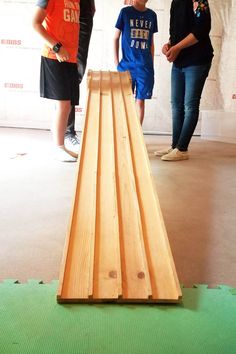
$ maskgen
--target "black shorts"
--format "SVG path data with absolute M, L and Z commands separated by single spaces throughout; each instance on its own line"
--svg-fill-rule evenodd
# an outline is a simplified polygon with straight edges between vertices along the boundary
M 72 105 L 79 105 L 79 85 L 77 65 L 76 63 L 60 62 L 56 60 L 45 58 L 47 57 L 41 57 L 40 83 L 40 96 L 45 98 L 57 100 L 70 100 Z

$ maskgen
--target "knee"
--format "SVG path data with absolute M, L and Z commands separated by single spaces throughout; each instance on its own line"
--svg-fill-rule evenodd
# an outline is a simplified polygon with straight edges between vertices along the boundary
M 59 111 L 60 111 L 65 114 L 67 114 L 68 112 L 68 115 L 71 111 L 71 101 L 59 101 L 58 106 Z
M 172 101 L 171 104 L 172 111 L 177 112 L 183 112 L 184 110 L 184 105 L 181 103 L 179 103 Z
M 200 104 L 200 100 L 196 98 L 197 99 L 193 99 L 190 101 L 185 103 L 184 108 L 185 112 L 198 111 L 199 109 Z

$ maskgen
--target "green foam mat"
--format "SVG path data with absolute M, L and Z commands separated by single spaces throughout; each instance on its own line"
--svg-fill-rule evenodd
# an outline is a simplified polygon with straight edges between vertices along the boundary
M 101 304 L 97 305 L 75 304 L 59 305 L 56 301 L 57 281 L 47 284 L 41 284 L 37 281 L 30 281 L 24 284 L 16 284 L 11 280 L 0 283 L 0 354 L 7 354 L 37 354 L 123 354 L 202 354 L 236 354 L 236 290 L 223 285 L 215 289 L 208 289 L 205 285 L 200 285 L 193 288 L 183 288 L 183 303 L 176 305 L 131 305 Z

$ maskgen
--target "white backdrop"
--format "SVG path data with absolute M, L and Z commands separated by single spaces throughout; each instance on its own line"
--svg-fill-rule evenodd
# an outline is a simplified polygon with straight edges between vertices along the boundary
M 51 118 L 54 112 L 54 105 L 52 101 L 39 98 L 39 66 L 42 41 L 33 30 L 31 24 L 32 13 L 35 6 L 35 1 L 25 0 L 0 0 L 0 56 L 1 60 L 0 73 L 0 125 L 14 127 L 50 128 Z M 204 90 L 201 108 L 203 110 L 217 110 L 231 112 L 236 112 L 236 0 L 210 0 L 212 23 L 211 39 L 215 50 L 215 55 L 212 68 Z M 148 0 L 148 6 L 157 12 L 159 31 L 155 38 L 155 86 L 152 100 L 147 101 L 145 119 L 143 127 L 144 131 L 166 133 L 171 132 L 170 99 L 170 65 L 161 53 L 161 46 L 168 40 L 169 16 L 169 11 L 171 0 Z M 96 11 L 87 67 L 93 70 L 114 70 L 112 45 L 113 31 L 118 14 L 123 4 L 123 0 L 96 0 Z M 81 86 L 81 101 L 76 113 L 76 128 L 82 130 L 86 95 L 86 76 Z M 200 130 L 200 121 L 196 132 Z

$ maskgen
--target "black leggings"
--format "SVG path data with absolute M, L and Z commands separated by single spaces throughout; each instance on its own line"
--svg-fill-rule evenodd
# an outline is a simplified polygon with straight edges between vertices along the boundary
M 79 84 L 80 84 L 83 78 L 86 69 L 88 52 L 91 35 L 93 26 L 93 18 L 91 14 L 91 17 L 83 18 L 80 17 L 80 23 L 79 44 L 79 49 L 77 57 L 78 72 L 78 76 Z M 74 135 L 75 133 L 75 106 L 72 106 L 72 107 L 68 120 L 66 132 L 66 135 Z

